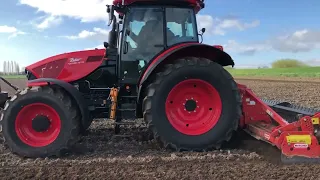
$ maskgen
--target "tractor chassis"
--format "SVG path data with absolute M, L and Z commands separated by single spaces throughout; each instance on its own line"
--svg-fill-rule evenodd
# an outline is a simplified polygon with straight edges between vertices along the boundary
M 311 163 L 320 162 L 320 147 L 318 139 L 320 136 L 320 110 L 296 106 L 286 102 L 261 99 L 258 98 L 251 89 L 244 85 L 238 84 L 238 88 L 242 98 L 242 116 L 239 124 L 240 128 L 258 140 L 261 140 L 270 144 L 281 150 L 281 160 L 285 163 L 298 163 L 304 162 Z M 120 126 L 129 126 L 134 125 L 134 122 L 122 122 L 117 118 L 115 113 L 111 113 L 109 118 L 114 122 L 115 128 L 115 134 L 120 133 Z M 110 110 L 116 113 L 117 104 L 118 89 L 113 87 L 110 92 L 111 106 Z M 0 112 L 3 110 L 5 102 L 10 99 L 10 98 L 7 92 L 0 92 Z M 21 91 L 4 78 L 0 77 L 1 80 L 16 91 Z M 118 136 L 129 136 L 131 135 L 115 135 Z

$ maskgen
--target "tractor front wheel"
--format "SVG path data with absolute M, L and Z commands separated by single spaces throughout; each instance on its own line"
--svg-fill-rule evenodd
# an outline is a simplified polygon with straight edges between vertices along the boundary
M 161 72 L 155 75 L 153 82 L 147 88 L 147 92 L 143 102 L 144 119 L 151 129 L 156 139 L 160 141 L 165 147 L 169 147 L 176 150 L 205 151 L 215 148 L 220 148 L 224 141 L 229 141 L 234 130 L 237 130 L 241 114 L 241 98 L 235 82 L 231 75 L 220 65 L 207 59 L 191 57 L 180 59 L 171 64 L 166 64 Z
M 6 143 L 12 152 L 21 156 L 34 158 L 39 157 L 47 157 L 54 156 L 58 157 L 66 153 L 77 141 L 80 129 L 80 114 L 77 105 L 73 103 L 73 102 L 65 91 L 58 87 L 52 87 L 47 86 L 43 87 L 37 87 L 27 88 L 13 96 L 5 105 L 3 113 L 0 120 L 0 124 L 3 130 L 3 135 Z

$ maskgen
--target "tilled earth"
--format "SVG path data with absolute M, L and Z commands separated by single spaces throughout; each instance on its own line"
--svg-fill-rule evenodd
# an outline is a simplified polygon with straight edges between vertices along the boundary
M 275 148 L 270 145 L 254 139 L 241 132 L 237 134 L 230 145 L 224 147 L 223 150 L 199 153 L 195 152 L 185 153 L 187 152 L 177 153 L 162 149 L 154 141 L 148 139 L 149 134 L 144 127 L 125 127 L 120 134 L 126 133 L 132 137 L 114 137 L 112 125 L 106 121 L 100 120 L 93 123 L 90 129 L 90 133 L 82 139 L 75 148 L 73 153 L 66 157 L 58 159 L 24 159 L 10 153 L 10 151 L 5 147 L 0 138 L 0 179 L 120 179 L 237 179 L 320 179 L 320 165 L 284 165 L 280 163 L 280 152 Z M 320 106 L 320 98 L 318 94 L 320 83 L 300 82 L 258 80 L 238 80 L 238 82 L 249 86 L 260 97 L 270 99 L 275 99 L 285 100 L 305 106 L 319 108 Z M 21 80 L 9 80 L 22 88 L 26 83 Z M 143 122 L 137 124 L 143 126 Z

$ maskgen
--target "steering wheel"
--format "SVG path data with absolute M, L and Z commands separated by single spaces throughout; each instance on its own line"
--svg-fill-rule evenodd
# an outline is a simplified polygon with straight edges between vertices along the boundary
M 181 41 L 181 39 L 182 37 L 178 35 L 174 36 L 173 38 L 166 43 L 170 44 L 171 44 L 171 45 Z

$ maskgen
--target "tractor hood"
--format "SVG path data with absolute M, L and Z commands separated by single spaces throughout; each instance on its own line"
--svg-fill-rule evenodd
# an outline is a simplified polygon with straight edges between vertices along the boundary
M 100 66 L 105 56 L 106 49 L 96 49 L 94 50 L 88 50 L 72 52 L 56 55 L 42 60 L 30 65 L 26 67 L 26 71 L 28 79 L 29 80 L 41 78 L 53 78 L 61 80 L 68 82 L 74 81 L 82 78 L 86 76 L 92 72 Z

